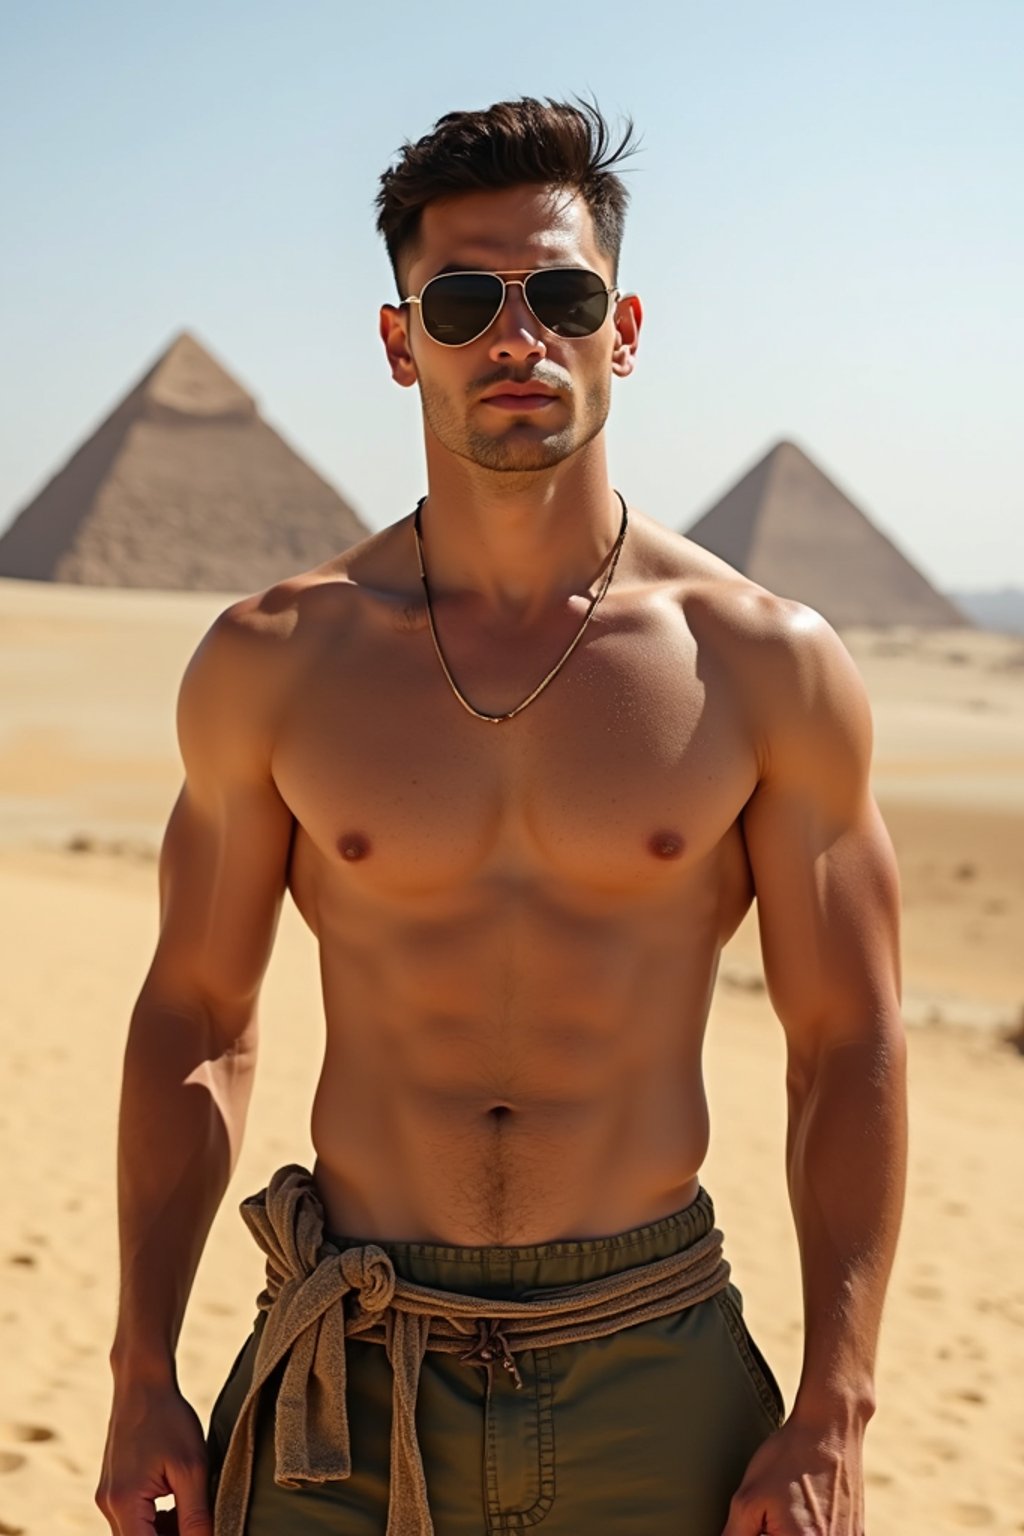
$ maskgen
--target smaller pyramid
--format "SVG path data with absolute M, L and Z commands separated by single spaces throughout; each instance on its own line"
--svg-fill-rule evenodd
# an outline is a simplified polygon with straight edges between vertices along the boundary
M 963 627 L 972 622 L 926 578 L 801 449 L 791 442 L 780 441 L 708 511 L 684 531 L 685 536 L 722 558 L 753 581 L 781 596 L 804 602 L 822 614 L 834 628 L 865 626 Z
M 344 499 L 263 420 L 253 397 L 190 333 L 182 332 L 0 537 L 0 575 L 96 585 L 191 590 L 254 591 L 327 560 L 362 539 L 369 531 Z

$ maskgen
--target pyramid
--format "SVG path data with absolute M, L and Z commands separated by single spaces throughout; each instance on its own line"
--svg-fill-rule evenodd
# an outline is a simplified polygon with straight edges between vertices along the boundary
M 89 585 L 252 592 L 336 555 L 369 532 L 350 507 L 260 416 L 255 400 L 189 333 L 183 331 L 0 537 L 0 575 Z
M 727 561 L 751 580 L 781 596 L 797 599 L 820 612 L 835 627 L 873 626 L 962 627 L 972 622 L 928 580 L 798 446 L 781 440 L 713 506 L 684 531 L 685 536 Z

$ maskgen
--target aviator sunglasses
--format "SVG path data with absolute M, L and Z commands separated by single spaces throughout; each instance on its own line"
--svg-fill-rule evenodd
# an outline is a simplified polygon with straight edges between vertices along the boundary
M 575 267 L 551 267 L 532 270 L 524 277 L 507 280 L 495 273 L 476 270 L 446 272 L 429 279 L 418 295 L 401 300 L 402 304 L 419 304 L 423 328 L 433 340 L 448 347 L 463 347 L 483 335 L 501 312 L 508 287 L 521 286 L 526 304 L 538 322 L 545 328 L 561 338 L 573 339 L 593 335 L 605 321 L 613 296 L 620 297 L 620 290 L 608 288 L 600 275 L 588 269 Z

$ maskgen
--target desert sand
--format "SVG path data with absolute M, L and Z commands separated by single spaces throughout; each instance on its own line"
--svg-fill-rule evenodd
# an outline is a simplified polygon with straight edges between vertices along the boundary
M 155 849 L 180 780 L 172 717 L 177 680 L 194 644 L 227 597 L 71 588 L 0 580 L 0 914 L 7 943 L 0 978 L 0 1012 L 5 1080 L 0 1107 L 0 1145 L 5 1173 L 0 1241 L 0 1534 L 107 1529 L 92 1501 L 105 1430 L 116 1283 L 114 1180 L 116 1102 L 127 1017 L 148 963 L 156 931 Z M 1024 1003 L 1024 640 L 964 631 L 914 632 L 853 632 L 845 637 L 869 687 L 876 721 L 875 789 L 898 850 L 903 888 L 905 1013 L 910 1051 L 911 1143 L 906 1216 L 889 1294 L 878 1365 L 879 1408 L 866 1436 L 867 1527 L 872 1536 L 1024 1531 L 1024 1211 L 1020 1191 L 1024 1057 L 1013 1040 Z M 763 991 L 754 912 L 727 947 L 708 1031 L 707 1072 L 714 1141 L 701 1178 L 712 1194 L 749 1323 L 791 1403 L 800 1370 L 801 1310 L 798 1256 L 784 1180 L 784 1038 Z M 264 993 L 262 1056 L 243 1155 L 204 1256 L 179 1348 L 180 1384 L 203 1419 L 252 1320 L 261 1267 L 236 1208 L 283 1161 L 309 1162 L 308 1111 L 322 1039 L 314 942 L 291 907 L 286 909 Z

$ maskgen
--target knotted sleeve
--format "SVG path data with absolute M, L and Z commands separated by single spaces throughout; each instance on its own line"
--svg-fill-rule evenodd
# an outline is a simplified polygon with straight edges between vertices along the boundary
M 388 1335 L 387 1348 L 392 1367 L 394 1385 L 391 1442 L 391 1485 L 386 1536 L 432 1536 L 433 1530 L 422 1458 L 417 1435 L 415 1419 L 417 1392 L 422 1363 L 427 1346 L 431 1321 L 430 1316 L 399 1310 L 394 1313 L 393 1326 Z
M 354 1288 L 362 1291 L 363 1307 L 378 1312 L 389 1304 L 394 1291 L 394 1270 L 385 1252 L 373 1245 L 341 1253 L 323 1241 L 323 1211 L 309 1172 L 291 1164 L 275 1174 L 266 1190 L 242 1203 L 241 1214 L 267 1258 L 267 1287 L 257 1300 L 266 1320 L 256 1353 L 251 1381 L 231 1434 L 217 1491 L 215 1526 L 218 1536 L 243 1536 L 253 1469 L 256 1415 L 263 1386 L 280 1362 L 286 1360 L 275 1408 L 275 1480 L 283 1486 L 348 1478 L 351 1474 L 345 1351 L 345 1295 Z

